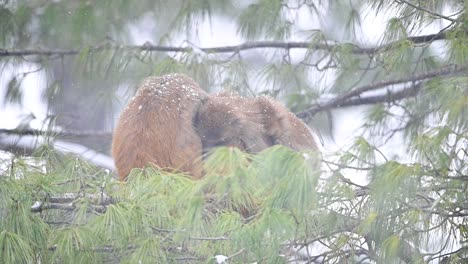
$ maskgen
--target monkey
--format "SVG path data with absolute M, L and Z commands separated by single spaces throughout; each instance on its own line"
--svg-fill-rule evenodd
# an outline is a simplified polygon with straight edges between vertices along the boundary
M 201 158 L 208 150 L 218 146 L 232 146 L 251 153 L 257 153 L 264 149 L 277 144 L 287 146 L 294 150 L 317 149 L 315 141 L 309 128 L 300 120 L 280 103 L 266 96 L 262 96 L 255 98 L 244 98 L 234 94 L 225 92 L 209 96 L 192 78 L 182 74 L 172 74 L 159 77 L 150 77 L 144 80 L 133 99 L 129 102 L 119 118 L 112 140 L 112 153 L 120 180 L 124 181 L 132 168 L 141 168 L 150 163 L 162 168 L 170 168 L 189 173 L 193 177 L 199 180 L 203 175 Z
M 236 147 L 243 151 L 254 154 L 274 145 L 282 145 L 296 151 L 317 151 L 318 148 L 313 135 L 308 126 L 299 119 L 280 103 L 267 96 L 261 96 L 254 98 L 244 98 L 234 94 L 225 92 L 220 94 L 210 95 L 204 99 L 195 115 L 193 124 L 202 141 L 204 155 L 214 148 L 224 146 Z M 249 205 L 238 205 L 234 210 L 247 220 L 258 212 L 258 204 L 253 199 Z M 314 158 L 309 163 L 313 169 L 318 168 Z M 304 160 L 308 160 L 308 155 L 303 153 Z
M 318 150 L 314 137 L 309 127 L 299 119 L 280 103 L 267 96 L 262 96 L 255 98 L 244 98 L 231 93 L 222 93 L 214 95 L 210 95 L 201 101 L 203 101 L 194 117 L 194 125 L 195 129 L 202 141 L 204 154 L 214 147 L 223 146 L 227 146 L 236 147 L 244 151 L 252 153 L 257 153 L 273 145 L 283 145 L 297 151 L 306 150 Z
M 114 131 L 112 142 L 112 154 L 116 166 L 119 179 L 123 182 L 133 168 L 141 168 L 151 163 L 161 168 L 170 168 L 189 173 L 193 178 L 200 178 L 202 174 L 202 167 L 200 158 L 202 154 L 202 142 L 192 125 L 193 119 L 199 106 L 208 95 L 194 80 L 184 74 L 171 74 L 158 77 L 148 77 L 143 81 L 136 94 L 121 113 Z

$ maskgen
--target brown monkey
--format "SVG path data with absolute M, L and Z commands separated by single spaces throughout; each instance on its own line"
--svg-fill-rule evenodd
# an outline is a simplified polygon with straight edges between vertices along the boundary
M 225 93 L 215 95 L 211 95 L 203 100 L 194 119 L 194 126 L 202 141 L 204 152 L 218 146 L 229 146 L 236 147 L 244 151 L 254 153 L 259 152 L 273 145 L 283 145 L 297 151 L 306 150 L 318 150 L 313 134 L 307 126 L 281 104 L 269 97 L 263 96 L 255 98 L 244 98 L 233 94 Z M 250 199 L 250 205 L 240 205 L 233 209 L 239 213 L 247 220 L 258 212 L 257 201 Z M 311 165 L 315 167 L 317 163 L 313 162 Z
M 190 173 L 193 177 L 198 178 L 202 176 L 202 167 L 198 160 L 202 154 L 202 143 L 200 138 L 193 129 L 192 122 L 195 113 L 203 99 L 208 96 L 198 85 L 194 80 L 182 74 L 172 74 L 159 77 L 150 77 L 145 79 L 134 97 L 128 104 L 122 113 L 114 132 L 112 146 L 112 153 L 120 180 L 124 180 L 132 168 L 140 168 L 150 163 L 154 164 L 162 168 L 173 168 Z
M 232 146 L 248 152 L 256 153 L 270 146 L 278 144 L 283 145 L 295 150 L 318 149 L 311 131 L 306 125 L 280 103 L 266 96 L 262 96 L 255 98 L 245 98 L 227 93 L 222 93 L 217 95 L 212 95 L 206 98 L 200 107 L 194 119 L 194 125 L 197 132 L 200 136 L 203 143 L 203 149 L 206 151 L 217 146 Z

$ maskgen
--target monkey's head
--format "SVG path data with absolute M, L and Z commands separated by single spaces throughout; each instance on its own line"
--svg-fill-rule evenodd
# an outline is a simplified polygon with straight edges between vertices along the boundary
M 269 138 L 263 133 L 264 129 L 260 114 L 256 109 L 250 109 L 246 99 L 238 97 L 233 98 L 225 96 L 210 96 L 200 106 L 194 118 L 194 127 L 202 141 L 204 153 L 215 147 L 224 146 L 236 147 L 244 151 L 255 153 L 260 151 L 272 145 Z

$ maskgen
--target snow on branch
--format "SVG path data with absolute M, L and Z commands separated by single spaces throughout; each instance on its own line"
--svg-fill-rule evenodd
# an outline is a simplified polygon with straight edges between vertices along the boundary
M 1 129 L 0 134 L 0 149 L 7 150 L 18 150 L 28 152 L 33 152 L 38 146 L 44 142 L 47 142 L 47 138 L 54 134 L 46 131 L 37 130 L 33 135 L 28 134 L 23 135 L 20 129 L 17 134 L 14 129 L 9 130 L 7 129 Z M 51 145 L 52 148 L 62 154 L 70 154 L 77 155 L 86 160 L 99 167 L 107 169 L 111 171 L 115 169 L 113 159 L 107 155 L 103 154 L 79 144 L 69 142 L 61 140 L 54 140 Z M 1 135 L 1 133 L 9 135 Z
M 74 131 L 66 130 L 68 131 L 60 130 L 61 131 L 42 130 L 29 128 L 27 129 L 4 129 L 0 128 L 0 134 L 15 135 L 20 135 L 27 136 L 25 135 L 34 136 L 46 136 L 69 137 L 84 137 L 93 136 L 112 137 L 112 131 Z

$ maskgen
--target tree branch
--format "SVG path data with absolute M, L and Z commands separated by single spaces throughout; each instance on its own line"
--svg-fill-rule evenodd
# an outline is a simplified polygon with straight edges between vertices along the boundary
M 419 92 L 421 88 L 422 83 L 421 82 L 413 86 L 399 91 L 388 91 L 384 94 L 371 96 L 353 98 L 342 100 L 335 99 L 315 106 L 306 110 L 297 113 L 298 117 L 307 121 L 311 117 L 317 113 L 334 109 L 339 108 L 354 106 L 374 104 L 384 103 L 388 103 L 398 101 L 407 98 L 415 97 Z
M 79 144 L 77 144 L 61 140 L 54 140 L 49 146 L 59 153 L 77 155 L 95 165 L 104 168 L 111 170 L 115 169 L 114 163 L 112 158 L 104 154 Z M 42 131 L 35 136 L 25 135 L 20 137 L 12 135 L 0 136 L 0 149 L 17 151 L 21 153 L 31 153 L 38 147 L 38 143 L 45 142 L 45 138 L 52 135 L 52 133 L 47 133 L 46 131 Z M 41 133 L 45 136 L 36 136 Z M 14 134 L 14 130 L 12 130 L 10 134 Z
M 142 45 L 102 45 L 79 49 L 27 49 L 23 50 L 5 49 L 0 49 L 0 57 L 30 56 L 34 55 L 49 56 L 73 56 L 85 51 L 90 52 L 96 52 L 104 50 L 116 50 L 118 49 L 130 51 L 144 51 L 165 52 L 188 53 L 198 50 L 210 54 L 239 52 L 245 50 L 270 48 L 277 49 L 305 49 L 328 50 L 334 50 L 340 46 L 336 43 L 319 43 L 315 44 L 308 42 L 299 42 L 261 41 L 254 41 L 252 42 L 247 42 L 238 45 L 200 48 L 196 47 L 181 47 L 158 45 L 154 45 L 146 43 Z M 436 34 L 408 37 L 407 40 L 416 44 L 421 43 L 431 42 L 435 40 L 439 40 L 446 39 L 446 32 L 440 32 Z M 353 44 L 352 52 L 356 54 L 369 54 L 384 50 L 394 45 L 397 41 L 384 44 L 382 46 L 366 48 L 357 46 Z
M 34 205 L 31 208 L 31 212 L 41 212 L 46 210 L 55 209 L 67 211 L 72 211 L 76 210 L 75 202 L 80 198 L 84 197 L 90 200 L 90 202 L 94 204 L 88 205 L 88 211 L 93 211 L 103 213 L 106 211 L 106 205 L 115 203 L 116 200 L 104 193 L 98 194 L 94 194 L 68 193 L 64 193 L 62 194 L 46 197 L 43 198 L 47 201 L 36 201 Z
M 412 7 L 413 8 L 427 13 L 439 18 L 448 20 L 452 22 L 456 22 L 457 20 L 443 15 L 432 11 L 422 7 L 419 5 L 417 6 L 405 0 L 397 0 L 396 2 L 404 3 L 405 4 Z
M 111 137 L 113 132 L 105 131 L 61 131 L 41 130 L 29 128 L 27 129 L 20 129 L 14 128 L 16 129 L 0 129 L 0 134 L 14 135 L 27 136 L 25 135 L 35 136 L 39 136 L 70 137 L 86 137 L 90 136 Z
M 459 72 L 466 71 L 468 68 L 467 66 L 451 65 L 441 69 L 427 72 L 416 75 L 404 77 L 404 78 L 379 82 L 359 87 L 336 98 L 322 104 L 318 104 L 306 110 L 302 111 L 297 114 L 299 118 L 307 120 L 319 112 L 330 110 L 330 109 L 348 106 L 396 101 L 405 98 L 415 96 L 420 89 L 416 86 L 411 87 L 398 92 L 392 92 L 388 91 L 385 95 L 371 96 L 360 98 L 363 93 L 384 88 L 391 85 L 422 81 L 423 80 L 448 75 Z
M 56 195 L 48 197 L 47 198 L 48 202 L 55 203 L 71 203 L 75 201 L 80 198 L 84 197 L 90 200 L 91 202 L 96 203 L 100 205 L 107 205 L 111 204 L 115 202 L 115 199 L 111 197 L 104 193 L 98 194 L 91 194 L 85 193 L 87 194 L 71 193 L 64 193 L 62 194 Z
M 55 203 L 40 203 L 36 206 L 31 207 L 31 212 L 42 212 L 46 210 L 51 210 L 51 209 L 67 211 L 71 212 L 76 210 L 77 209 L 74 203 L 65 204 Z M 88 205 L 88 209 L 87 207 L 88 212 L 92 212 L 105 213 L 106 211 L 106 207 L 101 205 Z

